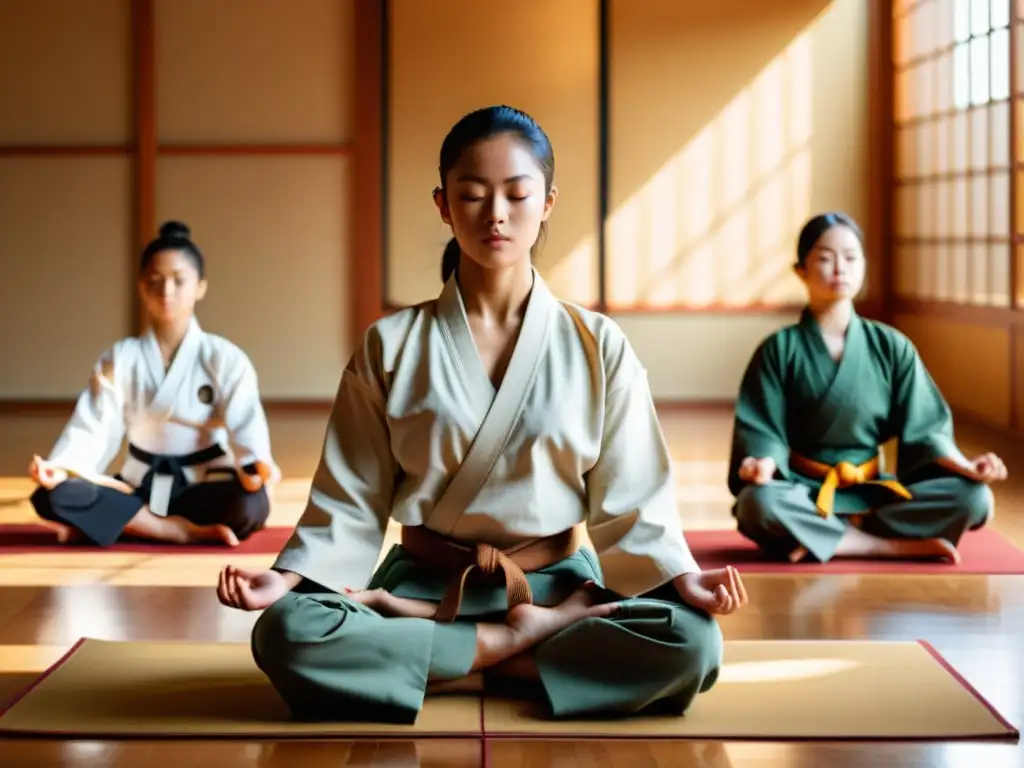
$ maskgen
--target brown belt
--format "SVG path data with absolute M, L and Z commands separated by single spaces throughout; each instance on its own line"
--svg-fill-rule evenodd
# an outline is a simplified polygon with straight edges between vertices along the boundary
M 435 621 L 446 623 L 453 621 L 458 614 L 466 581 L 472 571 L 478 570 L 486 577 L 492 577 L 500 571 L 504 574 L 509 610 L 518 604 L 532 603 L 532 591 L 524 573 L 542 569 L 563 560 L 577 551 L 582 543 L 578 526 L 548 537 L 534 539 L 504 550 L 485 544 L 463 544 L 421 526 L 404 526 L 402 530 L 402 545 L 419 564 L 451 574 L 453 579 L 435 613 Z
M 844 461 L 832 466 L 790 453 L 790 467 L 803 475 L 823 481 L 816 500 L 816 506 L 820 516 L 827 518 L 833 513 L 835 492 L 839 488 L 846 488 L 860 484 L 874 484 L 883 486 L 907 499 L 913 498 L 911 494 L 900 482 L 893 480 L 879 480 L 880 460 L 876 457 L 860 465 L 856 465 Z

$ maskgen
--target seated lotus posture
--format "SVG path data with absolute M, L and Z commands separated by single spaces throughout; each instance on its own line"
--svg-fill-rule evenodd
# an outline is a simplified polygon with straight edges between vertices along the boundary
M 169 221 L 142 253 L 139 292 L 151 326 L 146 334 L 117 342 L 99 357 L 71 418 L 47 460 L 35 455 L 28 471 L 39 486 L 30 500 L 38 514 L 56 527 L 61 542 L 86 541 L 106 548 L 123 536 L 173 543 L 212 541 L 234 546 L 264 525 L 270 510 L 265 484 L 280 476 L 271 454 L 269 433 L 253 366 L 243 351 L 227 340 L 203 331 L 194 316 L 195 303 L 205 295 L 204 259 L 185 225 Z M 118 475 L 110 477 L 104 474 L 127 436 L 129 453 Z
M 307 508 L 272 569 L 258 573 L 230 566 L 221 573 L 217 595 L 225 605 L 251 610 L 265 609 L 253 628 L 252 645 L 256 662 L 299 719 L 414 722 L 428 693 L 502 684 L 543 696 L 555 716 L 621 715 L 654 711 L 681 714 L 716 681 L 724 646 L 714 614 L 734 612 L 748 600 L 735 568 L 701 572 L 683 536 L 667 449 L 643 368 L 619 327 L 607 317 L 555 299 L 530 259 L 556 199 L 553 152 L 548 138 L 531 117 L 506 105 L 481 109 L 462 118 L 443 141 L 435 203 L 454 236 L 444 252 L 441 296 L 373 323 L 343 373 Z M 390 518 L 402 524 L 402 537 L 374 572 Z
M 805 284 L 809 301 L 798 322 L 771 335 L 757 349 L 743 377 L 736 408 L 728 484 L 736 500 L 733 510 L 740 532 L 778 559 L 827 561 L 836 556 L 960 559 L 956 547 L 965 531 L 983 526 L 993 513 L 993 498 L 988 483 L 1006 478 L 1005 464 L 991 452 L 968 461 L 955 444 L 950 410 L 909 339 L 891 326 L 860 318 L 852 305 L 864 282 L 865 264 L 860 228 L 844 214 L 828 213 L 811 218 L 799 235 L 796 271 Z M 898 440 L 897 475 L 884 471 L 881 446 L 893 438 Z

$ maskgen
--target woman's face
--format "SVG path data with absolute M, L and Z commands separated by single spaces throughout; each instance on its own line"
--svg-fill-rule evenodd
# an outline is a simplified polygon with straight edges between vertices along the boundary
M 150 317 L 155 323 L 163 324 L 193 316 L 195 304 L 205 296 L 207 284 L 199 275 L 196 265 L 189 255 L 179 250 L 162 250 L 154 255 L 139 281 L 140 297 Z
M 797 274 L 803 279 L 811 301 L 832 302 L 855 298 L 864 285 L 866 263 L 861 244 L 856 234 L 844 225 L 834 225 L 821 236 L 809 252 L 803 265 L 796 267 Z
M 528 258 L 531 250 L 538 238 L 542 222 L 548 219 L 555 201 L 556 189 L 546 194 L 544 172 L 527 147 L 512 134 L 505 133 L 472 144 L 462 155 L 445 180 L 445 188 L 436 192 L 435 197 L 443 221 L 451 227 L 464 255 L 484 269 L 502 269 Z

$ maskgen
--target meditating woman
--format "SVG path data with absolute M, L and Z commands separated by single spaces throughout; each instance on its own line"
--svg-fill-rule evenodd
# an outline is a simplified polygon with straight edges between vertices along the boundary
M 667 450 L 643 368 L 620 329 L 604 316 L 555 299 L 530 261 L 555 202 L 554 159 L 549 139 L 531 117 L 505 105 L 474 111 L 456 124 L 443 142 L 434 202 L 454 235 L 444 252 L 441 296 L 374 322 L 343 373 L 307 509 L 272 569 L 261 573 L 228 566 L 221 575 L 217 593 L 226 606 L 265 610 L 253 629 L 256 661 L 298 718 L 413 722 L 427 692 L 477 686 L 501 678 L 542 692 L 555 716 L 685 711 L 697 694 L 713 686 L 721 662 L 722 638 L 712 613 L 730 613 L 747 602 L 743 586 L 734 568 L 701 572 L 684 539 Z M 403 525 L 402 538 L 373 573 L 390 518 Z M 594 549 L 580 544 L 585 529 Z
M 775 332 L 758 347 L 744 375 L 737 402 L 728 483 L 736 500 L 734 511 L 739 531 L 772 555 L 795 562 L 808 558 L 823 563 L 836 556 L 915 558 L 936 557 L 960 562 L 956 547 L 964 531 L 984 525 L 993 512 L 993 498 L 988 483 L 1006 478 L 1004 462 L 990 452 L 968 461 L 955 444 L 950 410 L 909 339 L 893 327 L 859 317 L 852 303 L 864 284 L 865 266 L 861 232 L 856 223 L 842 213 L 826 213 L 808 220 L 798 239 L 796 271 L 807 287 L 808 302 L 798 323 Z M 880 447 L 892 438 L 898 438 L 897 474 L 885 473 Z
M 253 366 L 244 352 L 228 340 L 202 331 L 194 315 L 195 304 L 205 296 L 204 258 L 185 225 L 168 221 L 142 254 L 138 289 L 151 326 L 144 335 L 118 341 L 99 357 L 71 418 L 48 458 L 33 457 L 29 472 L 39 486 L 30 500 L 38 514 L 57 528 L 60 542 L 87 541 L 106 548 L 123 536 L 178 544 L 209 541 L 235 546 L 265 524 L 270 508 L 265 484 L 280 476 L 271 454 L 269 433 Z M 117 477 L 104 475 L 127 436 L 129 453 Z

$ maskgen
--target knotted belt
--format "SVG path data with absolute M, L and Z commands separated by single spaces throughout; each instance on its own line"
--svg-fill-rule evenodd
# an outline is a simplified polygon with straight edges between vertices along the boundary
M 790 467 L 803 475 L 823 481 L 816 500 L 816 506 L 820 516 L 826 518 L 834 512 L 835 490 L 863 484 L 871 484 L 883 486 L 904 498 L 911 499 L 913 495 L 897 480 L 878 479 L 881 461 L 878 456 L 860 465 L 844 461 L 832 466 L 792 453 L 790 453 Z
M 440 623 L 450 623 L 458 614 L 467 580 L 475 570 L 486 581 L 496 581 L 499 573 L 504 575 L 509 609 L 521 604 L 533 603 L 532 591 L 525 574 L 547 567 L 567 558 L 578 550 L 581 544 L 581 538 L 577 527 L 546 537 L 531 540 L 507 549 L 500 549 L 487 544 L 464 544 L 421 526 L 405 526 L 402 530 L 402 545 L 418 564 L 452 575 L 452 581 L 437 609 L 434 620 Z
M 184 472 L 185 468 L 206 464 L 226 455 L 222 447 L 216 444 L 189 454 L 176 456 L 150 453 L 130 443 L 128 451 L 131 456 L 149 467 L 138 488 L 144 493 L 144 498 L 149 499 L 149 507 L 154 514 L 165 516 L 170 502 L 182 494 L 189 486 L 188 479 Z M 154 499 L 154 481 L 159 477 L 165 477 L 170 479 L 170 489 L 164 494 L 157 494 L 158 498 Z

